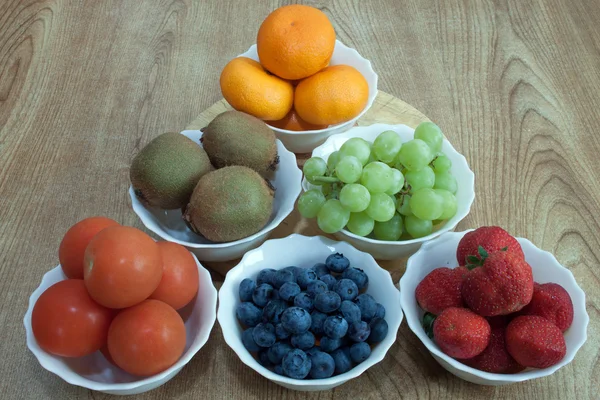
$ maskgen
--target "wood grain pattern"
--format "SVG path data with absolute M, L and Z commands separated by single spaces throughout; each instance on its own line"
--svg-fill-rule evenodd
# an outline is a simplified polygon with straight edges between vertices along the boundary
M 405 398 L 460 399 L 596 399 L 600 397 L 600 182 L 597 160 L 600 149 L 600 8 L 597 0 L 444 0 L 376 0 L 314 0 L 304 2 L 320 8 L 331 18 L 340 40 L 370 59 L 380 78 L 378 87 L 412 105 L 441 126 L 456 148 L 465 155 L 477 177 L 475 206 L 457 229 L 495 223 L 551 252 L 574 273 L 587 295 L 587 308 L 591 318 L 587 342 L 573 362 L 550 377 L 499 388 L 477 386 L 452 377 L 437 364 L 404 323 L 397 341 L 383 361 L 360 377 L 332 391 L 308 394 L 289 391 L 269 382 L 242 364 L 224 343 L 217 325 L 208 343 L 184 370 L 167 385 L 138 398 L 277 399 Z M 30 292 L 38 285 L 44 272 L 56 265 L 59 240 L 70 225 L 88 215 L 104 215 L 141 228 L 127 201 L 128 167 L 134 154 L 153 137 L 166 130 L 183 130 L 200 112 L 221 99 L 217 77 L 227 61 L 252 45 L 261 20 L 273 9 L 290 1 L 92 0 L 4 0 L 0 2 L 0 287 L 1 376 L 0 387 L 4 399 L 85 398 L 103 399 L 110 396 L 71 386 L 43 369 L 26 349 L 22 321 Z

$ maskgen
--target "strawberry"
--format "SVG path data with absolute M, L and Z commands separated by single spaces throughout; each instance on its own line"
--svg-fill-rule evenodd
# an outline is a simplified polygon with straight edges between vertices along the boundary
M 506 348 L 505 337 L 505 331 L 508 324 L 508 318 L 503 316 L 487 318 L 491 328 L 490 342 L 483 352 L 473 358 L 462 360 L 463 363 L 471 367 L 484 371 L 492 373 L 500 373 L 505 374 L 521 372 L 525 367 L 516 362 L 512 356 L 508 352 Z
M 525 258 L 521 247 L 517 240 L 506 231 L 498 226 L 485 226 L 476 229 L 464 235 L 460 241 L 457 248 L 457 259 L 460 265 L 465 265 L 469 263 L 476 263 L 479 255 L 479 247 L 483 247 L 489 254 L 502 250 L 518 255 L 522 258 Z
M 566 344 L 561 330 L 554 324 L 545 318 L 535 315 L 528 315 L 526 316 L 519 316 L 510 322 L 506 330 L 506 340 L 507 350 L 518 363 L 527 367 L 542 368 L 546 368 L 556 364 L 566 355 Z
M 537 315 L 545 318 L 553 323 L 564 332 L 571 326 L 573 319 L 573 305 L 569 294 L 561 285 L 554 283 L 548 283 L 542 284 L 534 283 L 534 288 L 532 300 L 528 305 L 521 310 L 520 315 Z
M 464 277 L 468 271 L 463 265 L 453 269 L 445 267 L 435 269 L 425 276 L 416 288 L 415 293 L 416 300 L 422 309 L 435 315 L 439 315 L 443 310 L 449 307 L 464 307 L 461 292 L 461 285 Z
M 433 323 L 433 332 L 434 340 L 443 352 L 454 358 L 461 359 L 465 359 L 474 357 L 483 352 L 489 343 L 491 330 L 488 321 L 482 317 L 465 308 L 450 307 L 446 309 L 437 317 Z
M 482 266 L 468 265 L 469 271 L 464 280 L 461 289 L 463 299 L 468 307 L 481 316 L 492 316 L 509 314 L 520 310 L 530 302 L 533 294 L 533 277 L 530 265 L 519 255 L 514 252 L 500 251 L 489 254 L 480 246 L 480 253 Z

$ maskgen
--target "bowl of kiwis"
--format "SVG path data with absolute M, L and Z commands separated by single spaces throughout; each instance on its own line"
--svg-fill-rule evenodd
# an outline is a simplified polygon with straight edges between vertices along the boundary
M 130 167 L 130 182 L 129 193 L 134 211 L 149 230 L 166 240 L 186 246 L 202 261 L 227 261 L 239 258 L 246 252 L 261 245 L 273 230 L 291 213 L 301 189 L 302 172 L 298 169 L 295 155 L 287 150 L 263 121 L 242 112 L 231 110 L 218 115 L 202 130 L 189 130 L 178 133 L 164 133 L 151 140 L 134 158 Z

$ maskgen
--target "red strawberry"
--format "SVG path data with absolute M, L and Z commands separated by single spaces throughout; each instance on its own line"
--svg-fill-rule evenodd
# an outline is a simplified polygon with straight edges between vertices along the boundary
M 506 330 L 506 342 L 508 351 L 518 363 L 527 367 L 542 368 L 546 368 L 556 364 L 566 355 L 566 344 L 561 330 L 554 324 L 543 317 L 532 315 L 527 316 L 520 316 L 511 321 Z
M 445 309 L 449 307 L 464 307 L 461 292 L 461 285 L 464 277 L 468 271 L 463 265 L 453 269 L 445 267 L 435 269 L 425 276 L 416 288 L 415 295 L 418 303 L 423 310 L 438 315 Z
M 457 248 L 457 259 L 460 265 L 472 264 L 476 261 L 479 255 L 479 246 L 483 247 L 489 254 L 502 250 L 518 255 L 522 258 L 525 258 L 521 247 L 517 240 L 502 228 L 495 226 L 485 226 L 476 229 L 464 235 L 460 241 Z
M 491 328 L 490 342 L 483 352 L 473 358 L 468 359 L 461 361 L 465 364 L 472 367 L 486 372 L 507 374 L 520 372 L 526 368 L 516 362 L 512 356 L 508 352 L 506 348 L 505 337 L 505 331 L 509 320 L 504 316 L 497 317 L 487 318 Z
M 482 266 L 466 266 L 472 268 L 464 279 L 461 290 L 464 301 L 470 309 L 482 316 L 506 315 L 520 310 L 530 302 L 533 294 L 533 277 L 530 265 L 520 255 L 506 251 L 499 251 L 489 255 L 481 248 Z
M 532 300 L 526 307 L 521 310 L 520 315 L 537 315 L 545 318 L 553 323 L 564 332 L 571 326 L 573 319 L 573 305 L 569 294 L 561 285 L 554 283 L 550 283 L 542 284 L 534 283 L 534 288 Z
M 465 308 L 450 307 L 444 310 L 435 320 L 433 324 L 433 330 L 434 340 L 443 352 L 454 358 L 461 359 L 471 358 L 481 353 L 488 346 L 490 338 L 490 325 L 486 319 Z

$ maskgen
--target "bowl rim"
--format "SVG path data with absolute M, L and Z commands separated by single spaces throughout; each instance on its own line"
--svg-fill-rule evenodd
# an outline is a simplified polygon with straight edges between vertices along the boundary
M 26 345 L 42 367 L 72 385 L 103 392 L 110 391 L 125 391 L 134 389 L 163 380 L 173 374 L 173 376 L 189 362 L 207 342 L 213 329 L 216 319 L 216 314 L 218 293 L 212 281 L 209 271 L 202 265 L 194 254 L 190 251 L 198 268 L 200 285 L 206 285 L 203 291 L 210 294 L 206 302 L 208 309 L 208 318 L 203 323 L 209 328 L 204 336 L 197 343 L 193 341 L 189 348 L 175 364 L 160 373 L 131 382 L 119 383 L 108 383 L 95 381 L 66 369 L 55 369 L 43 356 L 54 356 L 41 349 L 37 343 L 33 334 L 31 323 L 31 317 L 34 305 L 43 292 L 42 285 L 45 281 L 52 279 L 51 275 L 59 272 L 64 275 L 64 280 L 68 279 L 63 272 L 60 264 L 45 273 L 40 283 L 30 296 L 28 302 L 28 308 L 23 319 L 26 332 Z
M 465 373 L 493 382 L 510 382 L 514 383 L 549 376 L 572 361 L 587 339 L 587 330 L 590 320 L 586 308 L 585 293 L 578 284 L 572 272 L 567 268 L 560 264 L 553 254 L 536 246 L 528 238 L 515 237 L 522 246 L 526 246 L 536 253 L 542 254 L 547 257 L 554 263 L 553 267 L 565 270 L 570 278 L 573 289 L 577 296 L 572 296 L 574 310 L 581 311 L 583 319 L 583 339 L 572 347 L 571 354 L 567 353 L 559 363 L 543 369 L 530 369 L 514 374 L 503 374 L 486 372 L 468 366 L 442 352 L 424 332 L 419 324 L 415 325 L 412 320 L 407 317 L 406 319 L 410 329 L 426 347 L 433 356 L 441 359 L 452 367 Z M 462 236 L 475 229 L 470 229 L 459 232 L 447 232 L 438 238 L 427 242 L 414 254 L 407 261 L 406 270 L 399 282 L 401 297 L 401 305 L 404 312 L 413 315 L 413 310 L 406 311 L 406 297 L 415 295 L 401 289 L 408 284 L 407 271 L 419 268 L 414 259 L 431 250 L 439 242 L 449 239 L 454 236 Z
M 268 234 L 279 226 L 294 210 L 296 201 L 302 190 L 302 171 L 298 168 L 296 156 L 293 152 L 289 151 L 280 140 L 276 138 L 277 149 L 280 160 L 289 159 L 288 163 L 292 166 L 291 171 L 294 176 L 290 176 L 290 182 L 297 181 L 299 184 L 292 187 L 290 195 L 290 200 L 293 196 L 293 201 L 282 201 L 280 209 L 282 211 L 280 217 L 276 212 L 273 219 L 268 222 L 261 230 L 247 237 L 235 241 L 218 243 L 198 243 L 185 241 L 174 237 L 164 230 L 160 228 L 160 224 L 151 223 L 147 220 L 147 216 L 143 215 L 138 211 L 140 207 L 144 209 L 149 213 L 151 210 L 168 211 L 157 208 L 147 207 L 137 199 L 131 183 L 128 190 L 131 201 L 131 206 L 134 212 L 144 225 L 148 229 L 165 240 L 179 244 L 189 248 L 200 249 L 218 249 L 227 248 L 250 242 L 264 235 Z M 184 130 L 179 133 L 181 134 L 192 132 L 202 134 L 202 130 Z
M 223 321 L 231 310 L 225 310 L 222 306 L 221 298 L 229 295 L 231 290 L 222 290 L 231 286 L 231 277 L 243 268 L 251 254 L 262 250 L 263 245 L 274 246 L 284 241 L 301 241 L 315 245 L 322 245 L 332 248 L 338 246 L 342 246 L 362 254 L 373 268 L 379 269 L 381 273 L 388 273 L 390 286 L 387 290 L 396 297 L 396 301 L 400 301 L 400 292 L 394 283 L 388 271 L 380 266 L 370 254 L 357 249 L 349 243 L 344 241 L 336 241 L 323 236 L 308 236 L 294 233 L 283 238 L 269 239 L 259 247 L 246 253 L 237 265 L 228 271 L 222 286 L 219 291 L 219 307 L 217 311 L 217 316 L 225 341 L 243 363 L 267 379 L 287 387 L 291 386 L 300 387 L 327 387 L 340 385 L 363 374 L 366 370 L 382 361 L 397 339 L 399 328 L 404 318 L 404 311 L 399 307 L 399 320 L 393 324 L 386 320 L 389 326 L 388 335 L 380 344 L 384 346 L 384 351 L 374 357 L 373 352 L 368 359 L 357 365 L 345 373 L 323 379 L 294 379 L 280 375 L 259 364 L 245 347 L 239 347 L 232 343 L 232 339 L 239 336 L 234 331 L 223 328 Z M 256 365 L 251 365 L 245 358 L 241 356 L 240 352 L 250 356 L 250 359 L 254 360 Z
M 359 236 L 349 231 L 345 228 L 337 232 L 359 241 L 372 244 L 392 247 L 422 243 L 432 240 L 453 229 L 469 214 L 475 199 L 475 174 L 471 169 L 464 155 L 457 151 L 449 140 L 444 136 L 443 142 L 448 145 L 453 155 L 459 158 L 466 168 L 466 179 L 460 183 L 468 193 L 467 206 L 462 213 L 458 212 L 450 219 L 445 222 L 439 229 L 424 237 L 413 239 L 394 241 L 385 241 Z M 397 124 L 376 123 L 368 125 L 356 126 L 344 132 L 329 136 L 324 143 L 314 149 L 310 157 L 314 157 L 317 149 L 329 145 L 338 137 L 344 136 L 350 139 L 357 136 L 354 133 L 358 131 L 377 128 L 382 130 L 380 131 L 409 128 L 414 132 L 415 129 L 405 124 Z M 302 191 L 308 190 L 308 183 L 303 176 L 302 185 Z

